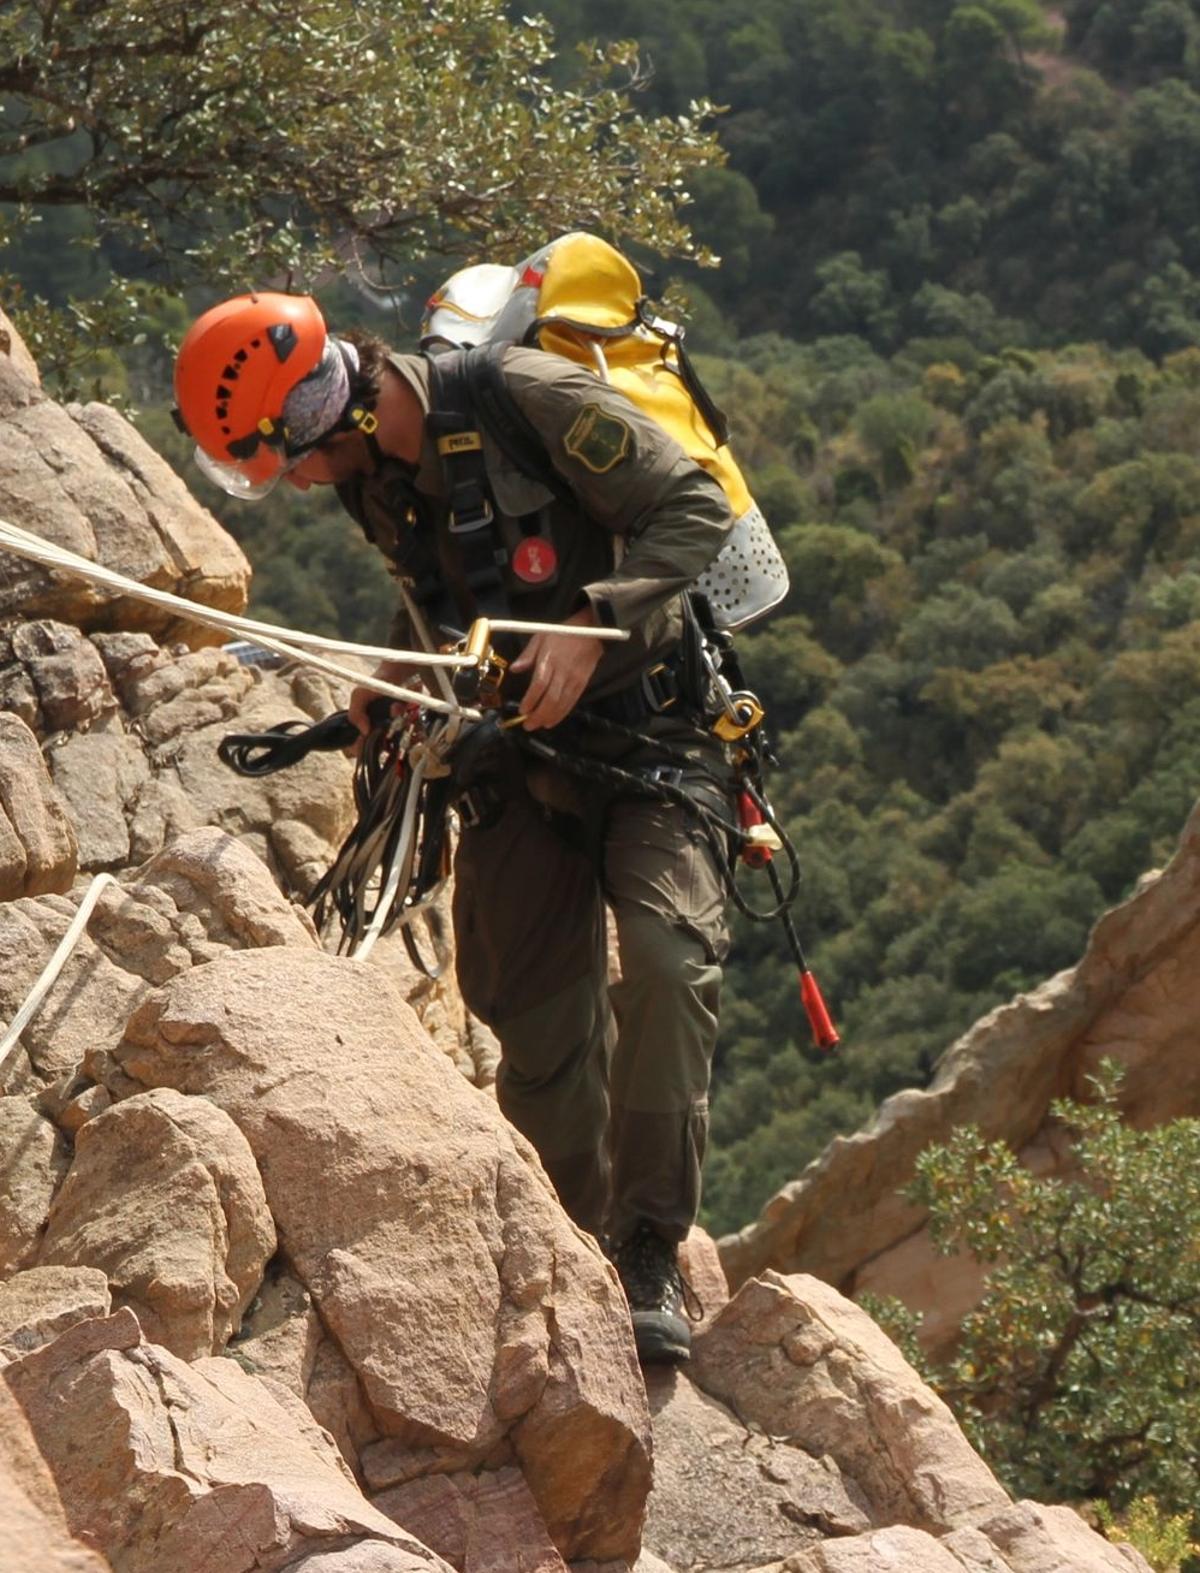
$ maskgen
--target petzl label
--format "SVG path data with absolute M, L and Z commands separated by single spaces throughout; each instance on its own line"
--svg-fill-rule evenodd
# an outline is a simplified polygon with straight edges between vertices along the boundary
M 513 571 L 522 581 L 534 585 L 544 583 L 553 576 L 557 568 L 557 555 L 552 544 L 538 537 L 531 537 L 522 541 L 513 554 L 511 564 Z
M 626 458 L 632 443 L 632 431 L 625 422 L 596 404 L 588 404 L 583 407 L 564 439 L 564 446 L 567 452 L 594 474 L 608 473 Z

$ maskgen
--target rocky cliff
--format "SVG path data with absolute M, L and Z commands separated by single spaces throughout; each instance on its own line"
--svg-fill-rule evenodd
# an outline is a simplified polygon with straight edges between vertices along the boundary
M 905 1091 L 887 1100 L 868 1129 L 835 1141 L 801 1176 L 778 1193 L 750 1226 L 720 1242 L 721 1262 L 734 1285 L 767 1269 L 813 1273 L 851 1295 L 863 1290 L 895 1295 L 923 1314 L 922 1338 L 932 1347 L 944 1345 L 979 1297 L 983 1280 L 972 1260 L 935 1256 L 922 1213 L 899 1194 L 913 1175 L 917 1154 L 962 1124 L 976 1124 L 988 1139 L 1003 1139 L 1035 1173 L 1054 1176 L 1069 1168 L 1069 1148 L 1048 1113 L 1056 1097 L 1088 1098 L 1088 1080 L 1107 1056 L 1124 1066 L 1121 1105 L 1129 1123 L 1142 1127 L 1200 1113 L 1200 1060 L 1195 1051 L 1195 1024 L 1200 1014 L 1200 813 L 1195 811 L 1167 868 L 1144 877 L 1133 897 L 1098 921 L 1080 964 L 986 1016 L 944 1054 L 928 1089 Z
M 323 715 L 340 697 L 305 673 L 249 670 L 190 636 L 0 558 L 0 1019 L 14 1016 L 68 927 L 94 872 L 115 875 L 63 971 L 0 1073 L 0 1568 L 134 1573 L 627 1573 L 841 1573 L 886 1567 L 896 1573 L 1101 1573 L 1147 1566 L 1131 1550 L 1104 1543 L 1069 1509 L 1011 1503 L 942 1406 L 865 1314 L 816 1276 L 756 1271 L 730 1301 L 710 1242 L 689 1242 L 690 1272 L 707 1305 L 689 1372 L 640 1374 L 619 1284 L 595 1243 L 566 1219 L 532 1150 L 502 1119 L 486 1087 L 495 1050 L 448 988 L 417 984 L 386 950 L 365 963 L 329 955 L 290 894 L 308 889 L 349 822 L 348 764 L 315 757 L 285 775 L 247 785 L 215 763 L 214 742 L 229 726 Z M 246 584 L 236 549 L 110 411 L 59 411 L 13 359 L 0 354 L 0 514 L 205 600 L 238 605 Z

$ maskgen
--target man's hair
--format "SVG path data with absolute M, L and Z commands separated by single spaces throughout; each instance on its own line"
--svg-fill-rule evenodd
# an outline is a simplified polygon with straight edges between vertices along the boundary
M 367 330 L 353 329 L 337 336 L 355 347 L 359 360 L 358 370 L 351 378 L 351 398 L 369 409 L 374 408 L 380 392 L 383 374 L 391 351 L 384 341 Z

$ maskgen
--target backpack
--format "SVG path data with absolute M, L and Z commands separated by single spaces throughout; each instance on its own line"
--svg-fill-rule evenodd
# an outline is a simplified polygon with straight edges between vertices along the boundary
M 735 514 L 735 527 L 724 548 L 695 585 L 706 598 L 718 629 L 733 631 L 753 622 L 779 603 L 789 588 L 786 566 L 728 445 L 728 423 L 701 383 L 684 347 L 684 329 L 655 315 L 644 297 L 638 272 L 620 252 L 598 237 L 579 231 L 553 241 L 514 268 L 485 263 L 456 272 L 428 301 L 420 346 L 436 360 L 439 349 L 533 344 L 591 369 L 654 418 L 723 487 Z M 537 464 L 536 444 L 505 409 L 501 380 L 491 371 L 491 402 L 503 429 L 495 433 L 514 461 L 545 479 L 545 464 Z M 496 366 L 498 355 L 469 357 L 475 366 Z

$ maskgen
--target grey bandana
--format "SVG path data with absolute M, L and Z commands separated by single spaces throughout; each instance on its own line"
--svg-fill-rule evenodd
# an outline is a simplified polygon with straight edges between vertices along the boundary
M 353 344 L 342 344 L 332 336 L 327 341 L 320 363 L 289 393 L 283 408 L 283 420 L 288 432 L 288 447 L 293 453 L 313 446 L 336 427 L 346 409 L 350 396 L 350 379 L 347 367 L 347 357 L 357 370 L 358 356 Z

